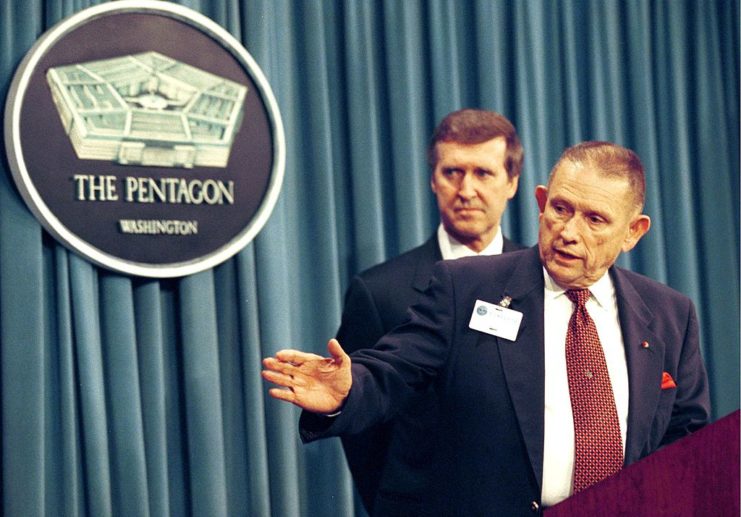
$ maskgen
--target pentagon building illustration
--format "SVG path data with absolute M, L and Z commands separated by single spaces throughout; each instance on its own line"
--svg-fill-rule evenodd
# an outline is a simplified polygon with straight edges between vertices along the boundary
M 247 87 L 154 52 L 136 54 L 51 68 L 47 72 L 47 79 L 55 105 L 78 158 L 113 161 L 122 164 L 169 167 L 226 167 L 234 138 L 242 122 L 242 110 Z

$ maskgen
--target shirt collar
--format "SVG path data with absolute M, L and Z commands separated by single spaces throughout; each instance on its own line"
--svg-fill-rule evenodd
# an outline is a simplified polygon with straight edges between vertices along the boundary
M 455 239 L 446 231 L 441 223 L 438 227 L 437 234 L 438 243 L 440 248 L 443 259 L 447 260 L 459 258 L 467 256 L 486 255 L 497 255 L 502 253 L 503 247 L 503 237 L 500 225 L 495 236 L 491 243 L 483 250 L 479 253 L 477 253 Z
M 591 293 L 591 297 L 603 308 L 607 308 L 614 305 L 615 292 L 613 283 L 608 272 L 604 272 L 606 273 L 596 282 L 589 287 Z M 543 266 L 543 271 L 545 286 L 545 294 L 551 298 L 556 298 L 565 293 L 565 290 L 558 285 L 552 278 Z

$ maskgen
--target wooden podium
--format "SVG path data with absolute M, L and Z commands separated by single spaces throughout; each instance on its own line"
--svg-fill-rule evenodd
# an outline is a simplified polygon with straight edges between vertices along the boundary
M 721 517 L 726 516 L 739 517 L 739 410 L 627 467 L 615 475 L 543 511 L 544 517 L 611 516 Z

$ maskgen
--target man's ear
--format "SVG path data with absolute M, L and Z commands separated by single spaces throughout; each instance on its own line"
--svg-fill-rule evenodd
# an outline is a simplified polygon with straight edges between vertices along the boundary
M 548 195 L 548 190 L 546 186 L 542 185 L 538 185 L 535 189 L 535 195 L 538 205 L 541 215 L 544 211 L 546 206 Z
M 650 217 L 644 214 L 639 214 L 630 224 L 629 231 L 622 246 L 622 251 L 627 252 L 634 248 L 640 239 L 649 231 L 651 224 Z
M 507 199 L 510 200 L 514 197 L 517 191 L 518 186 L 519 182 L 519 176 L 515 176 L 511 178 L 509 178 L 509 190 Z

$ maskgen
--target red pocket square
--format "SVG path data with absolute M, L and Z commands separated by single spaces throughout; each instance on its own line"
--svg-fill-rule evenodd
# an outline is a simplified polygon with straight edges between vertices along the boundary
M 661 389 L 665 389 L 676 388 L 677 386 L 675 382 L 671 376 L 668 372 L 663 372 L 662 377 L 661 385 Z

